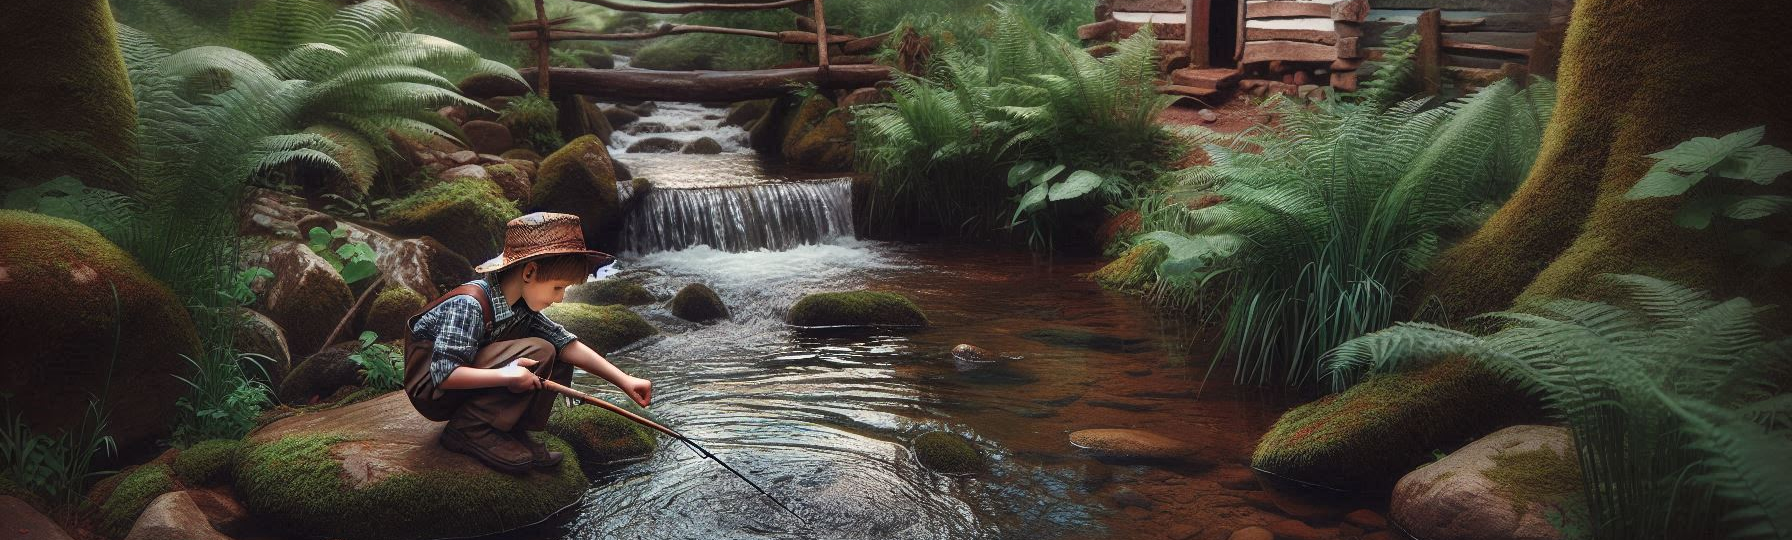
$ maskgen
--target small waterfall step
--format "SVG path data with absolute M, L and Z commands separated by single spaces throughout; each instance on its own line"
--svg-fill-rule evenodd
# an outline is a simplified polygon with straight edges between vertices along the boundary
M 822 181 L 781 182 L 736 186 L 687 189 L 650 189 L 625 217 L 622 238 L 624 251 L 636 254 L 679 250 L 702 244 L 728 252 L 764 250 L 782 251 L 806 244 L 820 244 L 854 235 L 851 201 L 851 179 L 842 178 Z

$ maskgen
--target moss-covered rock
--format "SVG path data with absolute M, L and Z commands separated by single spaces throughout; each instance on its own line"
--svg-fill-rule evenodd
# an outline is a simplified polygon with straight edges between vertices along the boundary
M 1403 476 L 1392 492 L 1388 518 L 1417 538 L 1449 538 L 1465 540 L 1528 539 L 1557 539 L 1573 536 L 1563 531 L 1588 528 L 1582 479 L 1571 433 L 1565 427 L 1521 425 L 1502 429 Z
M 483 261 L 499 253 L 505 223 L 519 214 L 517 206 L 504 198 L 501 188 L 488 180 L 471 179 L 438 184 L 396 202 L 385 214 L 385 219 L 396 233 L 412 235 L 430 235 L 454 252 L 471 261 Z
M 655 137 L 643 138 L 633 143 L 627 147 L 626 152 L 631 153 L 674 153 L 679 152 L 685 144 L 667 137 Z
M 9 314 L 0 326 L 0 340 L 8 344 L 5 354 L 0 354 L 0 392 L 6 392 L 28 426 L 44 434 L 74 428 L 84 417 L 90 394 L 110 372 L 115 388 L 128 385 L 132 391 L 111 393 L 110 433 L 127 455 L 168 434 L 175 416 L 175 401 L 189 389 L 169 374 L 187 373 L 191 366 L 180 355 L 196 355 L 200 345 L 187 311 L 169 288 L 150 276 L 134 259 L 92 229 L 75 221 L 10 210 L 0 210 L 0 312 Z
M 567 213 L 579 216 L 586 243 L 598 249 L 610 248 L 622 218 L 614 164 L 606 147 L 598 137 L 589 135 L 577 139 L 556 151 L 541 162 L 531 193 L 531 207 L 540 211 Z
M 1454 360 L 1413 372 L 1378 375 L 1350 389 L 1295 408 L 1284 414 L 1261 439 L 1252 457 L 1253 467 L 1280 477 L 1343 489 L 1385 489 L 1417 465 L 1427 462 L 1434 450 L 1448 451 L 1499 428 L 1519 421 L 1535 412 L 1518 392 L 1493 374 L 1466 361 Z
M 947 474 L 972 474 L 985 469 L 984 456 L 971 442 L 959 435 L 942 431 L 930 431 L 917 437 L 913 444 L 914 451 L 918 460 L 930 469 Z
M 559 466 L 515 475 L 494 471 L 469 456 L 444 449 L 437 441 L 442 427 L 419 416 L 403 392 L 391 392 L 364 402 L 319 412 L 300 414 L 276 421 L 251 434 L 240 452 L 234 475 L 236 492 L 250 512 L 273 529 L 300 536 L 402 540 L 485 535 L 534 523 L 580 500 L 588 482 L 571 447 L 552 435 L 536 435 L 545 445 L 569 455 Z
M 310 356 L 296 365 L 278 387 L 277 395 L 282 402 L 292 405 L 303 405 L 332 396 L 341 389 L 361 384 L 360 366 L 349 358 L 359 345 L 359 341 L 350 341 L 335 345 Z
M 786 127 L 790 125 L 795 110 L 805 102 L 793 95 L 785 95 L 774 100 L 759 119 L 754 122 L 749 130 L 749 144 L 757 152 L 763 155 L 777 155 L 781 153 L 784 139 L 786 135 Z
M 825 95 L 819 92 L 806 97 L 796 104 L 785 123 L 781 137 L 780 146 L 788 157 L 791 147 L 797 144 L 808 132 L 816 128 L 828 116 L 829 112 L 835 109 L 835 103 Z
M 279 325 L 263 314 L 245 309 L 245 316 L 234 337 L 233 344 L 238 352 L 266 356 L 266 360 L 257 359 L 261 370 L 249 369 L 249 375 L 270 385 L 278 385 L 290 368 L 290 350 L 285 338 L 284 331 Z
M 673 315 L 686 320 L 701 322 L 728 317 L 728 310 L 718 295 L 709 287 L 700 283 L 691 283 L 680 289 L 670 302 L 669 307 Z
M 206 486 L 226 483 L 230 480 L 238 450 L 242 444 L 241 440 L 229 439 L 211 439 L 194 444 L 175 456 L 172 466 L 172 471 L 181 482 L 190 486 Z
M 756 100 L 744 101 L 732 104 L 719 125 L 723 126 L 735 126 L 744 128 L 764 115 L 772 107 L 773 99 Z
M 422 308 L 428 300 L 417 292 L 404 287 L 387 287 L 381 291 L 367 311 L 362 329 L 374 332 L 384 339 L 402 338 L 408 318 Z
M 786 322 L 792 325 L 812 327 L 841 326 L 883 326 L 912 327 L 925 326 L 929 323 L 923 312 L 909 299 L 896 293 L 873 291 L 851 291 L 847 292 L 818 293 L 806 295 L 788 310 Z
M 501 157 L 507 160 L 524 160 L 539 163 L 544 159 L 542 155 L 532 150 L 524 148 L 515 148 L 502 153 Z
M 607 410 L 594 406 L 569 406 L 557 401 L 546 431 L 569 444 L 583 465 L 593 467 L 644 459 L 656 449 L 657 439 L 653 430 Z M 632 411 L 645 415 L 638 407 L 629 406 Z
M 720 143 L 711 137 L 701 137 L 684 146 L 680 153 L 691 154 L 707 155 L 720 154 L 724 150 Z
M 623 305 L 632 306 L 650 304 L 656 299 L 651 292 L 635 281 L 624 279 L 605 279 L 569 287 L 565 301 L 583 304 L 596 305 Z
M 817 94 L 803 103 L 790 123 L 783 142 L 782 151 L 786 163 L 807 169 L 826 171 L 847 171 L 852 169 L 854 152 L 849 110 L 834 107 L 834 103 Z
M 66 175 L 76 177 L 89 186 L 129 193 L 137 191 L 134 178 L 121 165 L 136 157 L 136 111 L 109 4 L 103 0 L 73 0 L 10 5 L 6 17 L 0 19 L 0 35 L 15 36 L 0 54 L 0 65 L 32 67 L 31 73 L 6 77 L 0 84 L 0 95 L 6 96 L 10 104 L 0 108 L 0 124 L 15 137 L 53 148 L 44 152 L 30 152 L 16 160 L 8 159 L 6 175 L 36 183 Z
M 563 140 L 573 140 L 586 135 L 595 135 L 607 145 L 612 139 L 613 129 L 598 107 L 593 103 L 589 97 L 572 94 L 556 94 L 554 100 L 557 110 L 557 125 Z
M 354 297 L 338 271 L 306 245 L 291 241 L 277 242 L 264 251 L 249 254 L 245 265 L 267 268 L 274 276 L 256 280 L 250 287 L 258 295 L 253 309 L 264 313 L 282 328 L 291 351 L 296 355 L 308 354 L 324 347 L 323 342 L 352 305 Z
M 657 334 L 657 330 L 640 316 L 626 307 L 617 305 L 596 306 L 573 303 L 560 303 L 552 306 L 542 312 L 551 320 L 560 324 L 593 349 L 606 354 L 647 337 Z
M 562 137 L 559 125 L 560 112 L 558 106 L 552 101 L 534 94 L 530 94 L 509 101 L 501 111 L 498 121 L 509 129 L 517 146 L 530 149 L 539 153 L 553 152 L 564 144 L 566 139 Z
M 157 496 L 179 489 L 170 466 L 159 463 L 142 465 L 128 472 L 111 492 L 99 509 L 100 530 L 107 536 L 115 538 L 123 537 L 130 529 L 136 519 Z
M 1155 269 L 1167 257 L 1167 248 L 1156 242 L 1142 242 L 1129 249 L 1118 258 L 1096 271 L 1089 274 L 1089 278 L 1108 288 L 1124 291 L 1136 291 L 1154 283 L 1156 278 Z

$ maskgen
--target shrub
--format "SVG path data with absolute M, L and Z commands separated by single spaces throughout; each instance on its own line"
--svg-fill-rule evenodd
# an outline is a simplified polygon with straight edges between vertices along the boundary
M 500 114 L 498 121 L 509 128 L 514 138 L 526 148 L 541 154 L 551 154 L 566 144 L 558 128 L 558 110 L 553 101 L 532 93 L 511 100 Z

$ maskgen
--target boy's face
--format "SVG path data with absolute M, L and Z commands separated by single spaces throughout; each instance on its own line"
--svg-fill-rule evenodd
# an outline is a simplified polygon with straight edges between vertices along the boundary
M 538 311 L 544 310 L 550 306 L 563 300 L 568 286 L 581 282 L 568 279 L 538 279 L 534 277 L 533 268 L 527 268 L 525 272 L 525 280 L 522 295 L 528 306 L 531 310 Z

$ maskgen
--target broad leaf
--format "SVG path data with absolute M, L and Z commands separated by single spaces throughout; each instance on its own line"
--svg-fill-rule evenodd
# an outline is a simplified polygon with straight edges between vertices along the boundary
M 1009 169 L 1007 177 L 1007 184 L 1011 188 L 1029 180 L 1045 167 L 1043 163 L 1035 161 L 1026 161 L 1018 163 Z
M 1022 197 L 1017 207 L 1016 216 L 1016 222 L 1020 214 L 1030 212 L 1040 205 L 1046 200 L 1048 193 L 1048 188 L 1044 185 L 1038 185 L 1033 188 Z
M 356 260 L 343 265 L 340 271 L 342 277 L 346 283 L 354 283 L 377 274 L 378 270 L 374 262 L 369 260 Z
M 313 227 L 308 232 L 309 245 L 315 250 L 325 249 L 333 241 L 333 237 L 330 232 L 320 227 Z
M 1052 186 L 1049 193 L 1049 200 L 1054 201 L 1073 199 L 1081 196 L 1101 185 L 1105 180 L 1101 175 L 1085 170 L 1079 170 L 1074 172 L 1063 182 Z
M 1735 219 L 1749 220 L 1756 219 L 1783 212 L 1792 208 L 1792 197 L 1767 195 L 1736 198 L 1725 207 L 1723 211 L 1725 216 Z
M 1033 185 L 1042 185 L 1051 179 L 1056 177 L 1067 168 L 1063 165 L 1057 165 L 1041 173 L 1032 179 Z
M 1723 177 L 1745 180 L 1761 185 L 1769 185 L 1778 177 L 1788 172 L 1792 172 L 1792 152 L 1776 147 L 1763 145 L 1744 148 L 1735 152 L 1732 156 L 1713 168 L 1712 173 Z
M 1631 200 L 1658 197 L 1674 196 L 1682 194 L 1707 175 L 1703 172 L 1696 172 L 1686 175 L 1682 175 L 1668 170 L 1663 161 L 1653 168 L 1625 194 L 1625 198 Z
M 1676 224 L 1682 227 L 1701 230 L 1706 228 L 1710 223 L 1714 215 L 1729 205 L 1733 197 L 1717 195 L 1707 195 L 1709 196 L 1694 197 L 1687 200 L 1676 211 L 1673 219 Z

